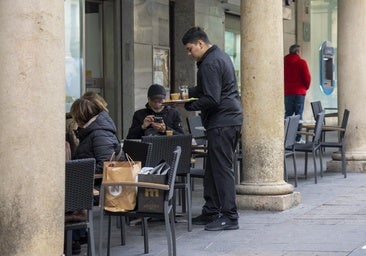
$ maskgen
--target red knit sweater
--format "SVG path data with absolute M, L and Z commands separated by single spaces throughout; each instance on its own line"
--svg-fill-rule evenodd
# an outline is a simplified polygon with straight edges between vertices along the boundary
M 301 58 L 298 54 L 289 54 L 284 57 L 284 95 L 306 95 L 306 91 L 310 88 L 311 77 L 310 72 L 306 61 Z

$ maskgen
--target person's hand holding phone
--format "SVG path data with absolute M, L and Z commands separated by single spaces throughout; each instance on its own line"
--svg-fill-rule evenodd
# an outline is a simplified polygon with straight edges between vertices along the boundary
M 156 116 L 154 116 L 153 121 L 151 124 L 152 127 L 156 130 L 161 133 L 164 133 L 166 130 L 166 126 L 162 117 Z
M 149 115 L 145 117 L 143 121 L 143 125 L 142 123 L 141 128 L 145 130 L 146 129 L 154 122 L 154 115 Z

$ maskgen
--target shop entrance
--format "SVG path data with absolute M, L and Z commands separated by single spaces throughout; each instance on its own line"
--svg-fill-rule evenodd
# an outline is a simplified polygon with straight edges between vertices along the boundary
M 104 48 L 103 37 L 103 1 L 86 0 L 85 3 L 85 59 L 85 81 L 86 91 L 94 91 L 105 97 L 104 66 L 104 53 L 103 46 Z

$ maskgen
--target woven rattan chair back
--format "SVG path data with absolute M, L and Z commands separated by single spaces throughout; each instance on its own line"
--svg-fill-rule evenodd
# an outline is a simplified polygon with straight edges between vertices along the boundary
M 123 145 L 123 149 L 124 153 L 129 155 L 134 161 L 141 161 L 141 163 L 142 167 L 146 166 L 146 164 L 150 162 L 152 151 L 152 144 L 150 143 L 143 142 L 132 140 L 124 140 Z

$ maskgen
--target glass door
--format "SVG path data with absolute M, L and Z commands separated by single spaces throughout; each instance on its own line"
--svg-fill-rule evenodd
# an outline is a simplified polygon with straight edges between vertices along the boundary
M 85 3 L 85 65 L 86 87 L 86 91 L 95 91 L 105 98 L 104 87 L 103 64 L 103 1 L 90 0 L 86 0 Z
M 82 72 L 83 54 L 82 34 L 83 28 L 83 9 L 82 0 L 64 0 L 65 22 L 65 72 L 66 100 L 66 112 L 68 112 L 72 104 L 76 99 L 80 97 L 83 89 L 83 70 Z

